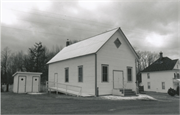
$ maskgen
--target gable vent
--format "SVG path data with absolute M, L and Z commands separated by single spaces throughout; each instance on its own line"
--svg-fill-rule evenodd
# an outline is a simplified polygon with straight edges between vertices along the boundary
M 114 41 L 114 45 L 115 44 L 117 48 L 119 48 L 121 44 L 120 40 L 118 38 Z

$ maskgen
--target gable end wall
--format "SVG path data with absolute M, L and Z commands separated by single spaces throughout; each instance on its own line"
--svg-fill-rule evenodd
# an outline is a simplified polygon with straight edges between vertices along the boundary
M 135 85 L 136 79 L 135 60 L 136 58 L 126 41 L 125 41 L 123 37 L 124 37 L 123 34 L 118 31 L 104 44 L 104 45 L 97 53 L 97 86 L 99 89 L 99 95 L 101 95 L 112 94 L 113 84 L 113 70 L 122 70 L 124 73 L 125 82 L 127 90 L 128 89 L 133 89 L 133 91 L 136 91 L 136 83 Z M 101 67 L 102 64 L 106 64 L 109 65 L 109 75 L 108 73 L 109 78 L 108 82 L 102 82 L 102 78 Z M 127 84 L 127 67 L 132 67 L 132 82 L 128 82 Z M 119 48 L 116 47 L 114 43 L 114 42 L 117 38 L 120 40 L 121 44 Z

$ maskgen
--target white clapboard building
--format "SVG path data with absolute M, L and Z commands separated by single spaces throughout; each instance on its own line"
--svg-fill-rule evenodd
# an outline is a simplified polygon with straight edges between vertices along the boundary
M 138 58 L 138 56 L 128 40 L 120 28 L 117 28 L 112 30 L 108 31 L 78 42 L 65 47 L 47 63 L 49 65 L 48 86 L 50 90 L 55 90 L 61 92 L 72 94 L 76 94 L 82 96 L 87 96 L 110 95 L 122 95 L 122 96 L 135 94 L 136 90 L 136 73 L 135 64 Z
M 163 57 L 163 53 L 161 51 L 160 53 L 160 57 L 156 61 L 146 68 L 141 72 L 142 78 L 142 84 L 144 87 L 144 91 L 152 91 L 156 92 L 167 93 L 169 88 L 172 88 L 176 90 L 180 83 L 180 64 L 178 59 L 173 60 L 167 57 Z
M 36 93 L 40 91 L 40 86 L 41 74 L 43 73 L 31 72 L 17 72 L 13 74 L 14 79 L 13 86 L 13 92 L 16 93 Z

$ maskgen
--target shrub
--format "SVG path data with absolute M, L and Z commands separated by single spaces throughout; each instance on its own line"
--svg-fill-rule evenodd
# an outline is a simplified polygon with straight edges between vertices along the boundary
M 177 92 L 173 89 L 171 87 L 168 91 L 168 94 L 172 96 L 174 96 L 176 93 Z

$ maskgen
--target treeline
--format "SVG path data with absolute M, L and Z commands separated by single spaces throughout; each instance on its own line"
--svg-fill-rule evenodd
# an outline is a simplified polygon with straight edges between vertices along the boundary
M 4 48 L 1 52 L 1 88 L 3 83 L 4 84 L 13 84 L 13 79 L 12 75 L 16 72 L 18 71 L 25 72 L 42 72 L 41 78 L 41 82 L 44 83 L 48 80 L 48 66 L 46 63 L 62 49 L 62 47 L 58 47 L 58 46 L 52 48 L 54 49 L 50 50 L 47 47 L 43 46 L 41 42 L 37 43 L 35 43 L 33 47 L 29 48 L 25 54 L 23 51 L 20 51 L 15 53 L 11 52 L 11 51 L 8 47 Z M 147 67 L 159 58 L 159 54 L 154 52 L 146 51 L 136 51 L 140 59 L 139 60 L 136 66 L 137 73 L 140 73 L 143 69 Z M 137 79 L 139 82 L 141 81 L 139 77 L 137 75 Z M 72 44 L 78 42 L 76 41 L 74 42 L 70 43 Z M 7 86 L 6 90 L 7 88 L 8 90 L 8 85 Z
M 41 79 L 41 83 L 46 83 L 44 82 L 48 80 L 48 66 L 46 63 L 62 49 L 62 47 L 55 46 L 52 50 L 49 50 L 47 47 L 43 46 L 41 42 L 37 43 L 35 43 L 35 45 L 27 50 L 26 54 L 22 51 L 17 52 L 15 53 L 11 52 L 11 51 L 8 47 L 4 48 L 1 52 L 1 88 L 3 83 L 7 85 L 7 88 L 5 89 L 9 89 L 7 83 L 8 84 L 13 84 L 13 79 L 12 75 L 16 72 L 18 71 L 23 72 L 42 72 Z
M 136 51 L 137 55 L 138 53 L 139 59 L 136 65 L 137 74 L 136 77 L 136 82 L 137 80 L 139 84 L 140 83 L 142 82 L 141 73 L 140 72 L 150 65 L 159 58 L 159 53 L 147 51 Z

